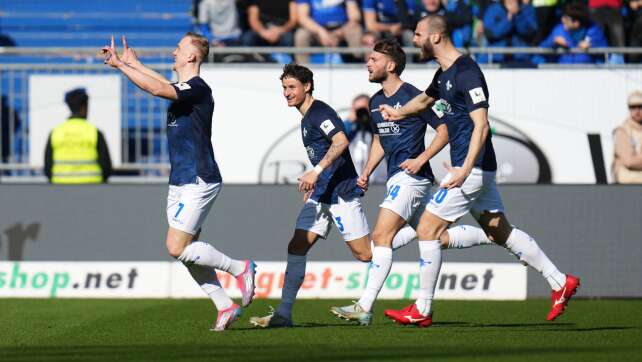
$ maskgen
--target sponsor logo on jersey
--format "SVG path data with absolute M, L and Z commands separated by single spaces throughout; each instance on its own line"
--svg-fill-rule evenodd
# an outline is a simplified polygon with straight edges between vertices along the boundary
M 180 89 L 178 90 L 186 90 L 191 89 L 191 87 L 188 83 L 182 82 L 178 82 L 180 83 L 176 83 L 176 87 Z
M 310 159 L 314 159 L 315 154 L 314 150 L 311 146 L 307 146 L 306 149 L 307 154 Z
M 481 86 L 473 89 L 469 90 L 469 93 L 472 100 L 474 104 L 480 103 L 481 102 L 486 101 L 486 97 Z
M 392 136 L 400 134 L 401 129 L 400 128 L 399 124 L 395 122 L 379 122 L 381 123 L 377 123 L 378 132 L 380 136 Z
M 327 135 L 335 128 L 334 124 L 332 123 L 330 119 L 328 119 L 321 123 L 320 127 L 323 132 Z

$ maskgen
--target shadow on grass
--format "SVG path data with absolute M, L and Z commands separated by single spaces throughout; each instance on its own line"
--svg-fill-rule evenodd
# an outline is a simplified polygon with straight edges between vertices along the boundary
M 303 341 L 294 344 L 292 340 L 290 343 L 281 345 L 256 346 L 240 349 L 238 344 L 226 346 L 202 344 L 188 345 L 160 345 L 126 346 L 115 345 L 95 346 L 33 347 L 0 349 L 0 359 L 7 362 L 12 361 L 132 361 L 201 360 L 238 361 L 273 360 L 278 361 L 303 358 L 308 362 L 324 362 L 330 360 L 364 361 L 373 359 L 394 361 L 401 360 L 434 358 L 443 359 L 472 357 L 476 358 L 537 357 L 555 356 L 555 358 L 571 357 L 577 353 L 587 353 L 599 355 L 606 355 L 610 353 L 632 351 L 633 348 L 612 347 L 553 347 L 548 346 L 536 347 L 487 346 L 481 345 L 467 346 L 444 346 L 437 348 L 429 348 L 417 344 L 394 348 L 387 346 L 375 346 L 355 345 L 348 347 L 314 343 Z

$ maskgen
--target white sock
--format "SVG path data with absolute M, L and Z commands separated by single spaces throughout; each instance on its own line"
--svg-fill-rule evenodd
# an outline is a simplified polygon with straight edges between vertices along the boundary
M 426 317 L 431 313 L 431 305 L 441 266 L 441 245 L 439 240 L 425 240 L 423 241 L 418 241 L 420 253 L 420 286 L 418 298 L 415 303 L 419 312 Z
M 372 253 L 372 261 L 369 269 L 368 270 L 368 278 L 364 292 L 358 303 L 365 311 L 370 312 L 373 304 L 387 277 L 390 271 L 392 263 L 392 249 L 384 246 L 374 246 Z
M 507 240 L 504 246 L 522 261 L 525 262 L 543 275 L 553 290 L 558 291 L 566 284 L 566 275 L 560 272 L 557 268 L 541 249 L 533 238 L 524 232 L 514 227 Z
M 224 289 L 222 288 L 216 275 L 216 271 L 213 267 L 202 266 L 194 264 L 185 264 L 186 267 L 195 281 L 196 281 L 203 290 L 211 299 L 219 311 L 232 307 L 233 302 L 226 293 Z
M 203 241 L 194 241 L 185 248 L 183 253 L 177 258 L 185 264 L 194 264 L 202 266 L 208 266 L 220 270 L 228 272 L 236 277 L 245 271 L 245 262 L 233 259 L 220 252 L 211 245 Z
M 296 298 L 296 296 L 303 282 L 305 276 L 306 262 L 307 257 L 305 255 L 301 256 L 300 255 L 288 254 L 287 259 L 287 265 L 285 275 L 284 285 L 282 291 L 281 301 L 277 309 L 277 313 L 287 318 L 291 318 L 292 308 Z
M 394 238 L 392 242 L 392 250 L 396 250 L 406 245 L 412 241 L 417 239 L 417 235 L 415 230 L 411 226 L 407 225 L 400 229 L 397 233 Z
M 449 238 L 448 249 L 456 248 L 457 249 L 469 248 L 475 246 L 492 244 L 482 229 L 477 227 L 466 225 L 458 225 L 447 230 Z

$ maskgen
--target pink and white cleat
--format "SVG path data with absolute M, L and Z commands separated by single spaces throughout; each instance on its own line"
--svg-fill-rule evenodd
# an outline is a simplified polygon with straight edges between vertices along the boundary
M 214 325 L 210 330 L 219 332 L 224 330 L 228 328 L 231 324 L 239 318 L 242 312 L 241 306 L 234 304 L 232 306 L 224 310 L 218 312 L 217 319 Z
M 240 290 L 242 294 L 242 306 L 247 307 L 252 301 L 254 296 L 255 284 L 254 280 L 255 278 L 255 274 L 256 264 L 250 260 L 246 260 L 246 266 L 244 272 L 236 276 L 237 285 Z

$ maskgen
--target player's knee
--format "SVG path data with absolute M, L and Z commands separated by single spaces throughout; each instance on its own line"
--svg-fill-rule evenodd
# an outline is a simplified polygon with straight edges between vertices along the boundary
M 372 234 L 372 238 L 376 246 L 377 245 L 381 245 L 390 246 L 392 243 L 392 239 L 395 237 L 389 233 L 378 231 L 380 230 L 375 230 Z
M 439 238 L 440 244 L 442 249 L 447 249 L 449 246 L 450 241 L 450 237 L 448 231 L 444 231 L 446 232 L 442 232 Z
M 370 250 L 364 250 L 362 251 L 353 251 L 353 255 L 358 261 L 365 262 L 370 262 L 372 259 L 372 251 Z
M 168 253 L 171 257 L 175 258 L 179 258 L 182 254 L 185 248 L 183 245 L 174 244 L 172 243 L 168 243 L 167 246 Z
M 440 239 L 440 235 L 439 230 L 437 230 L 433 227 L 430 225 L 426 225 L 428 224 L 421 223 L 416 229 L 419 240 L 436 240 Z

